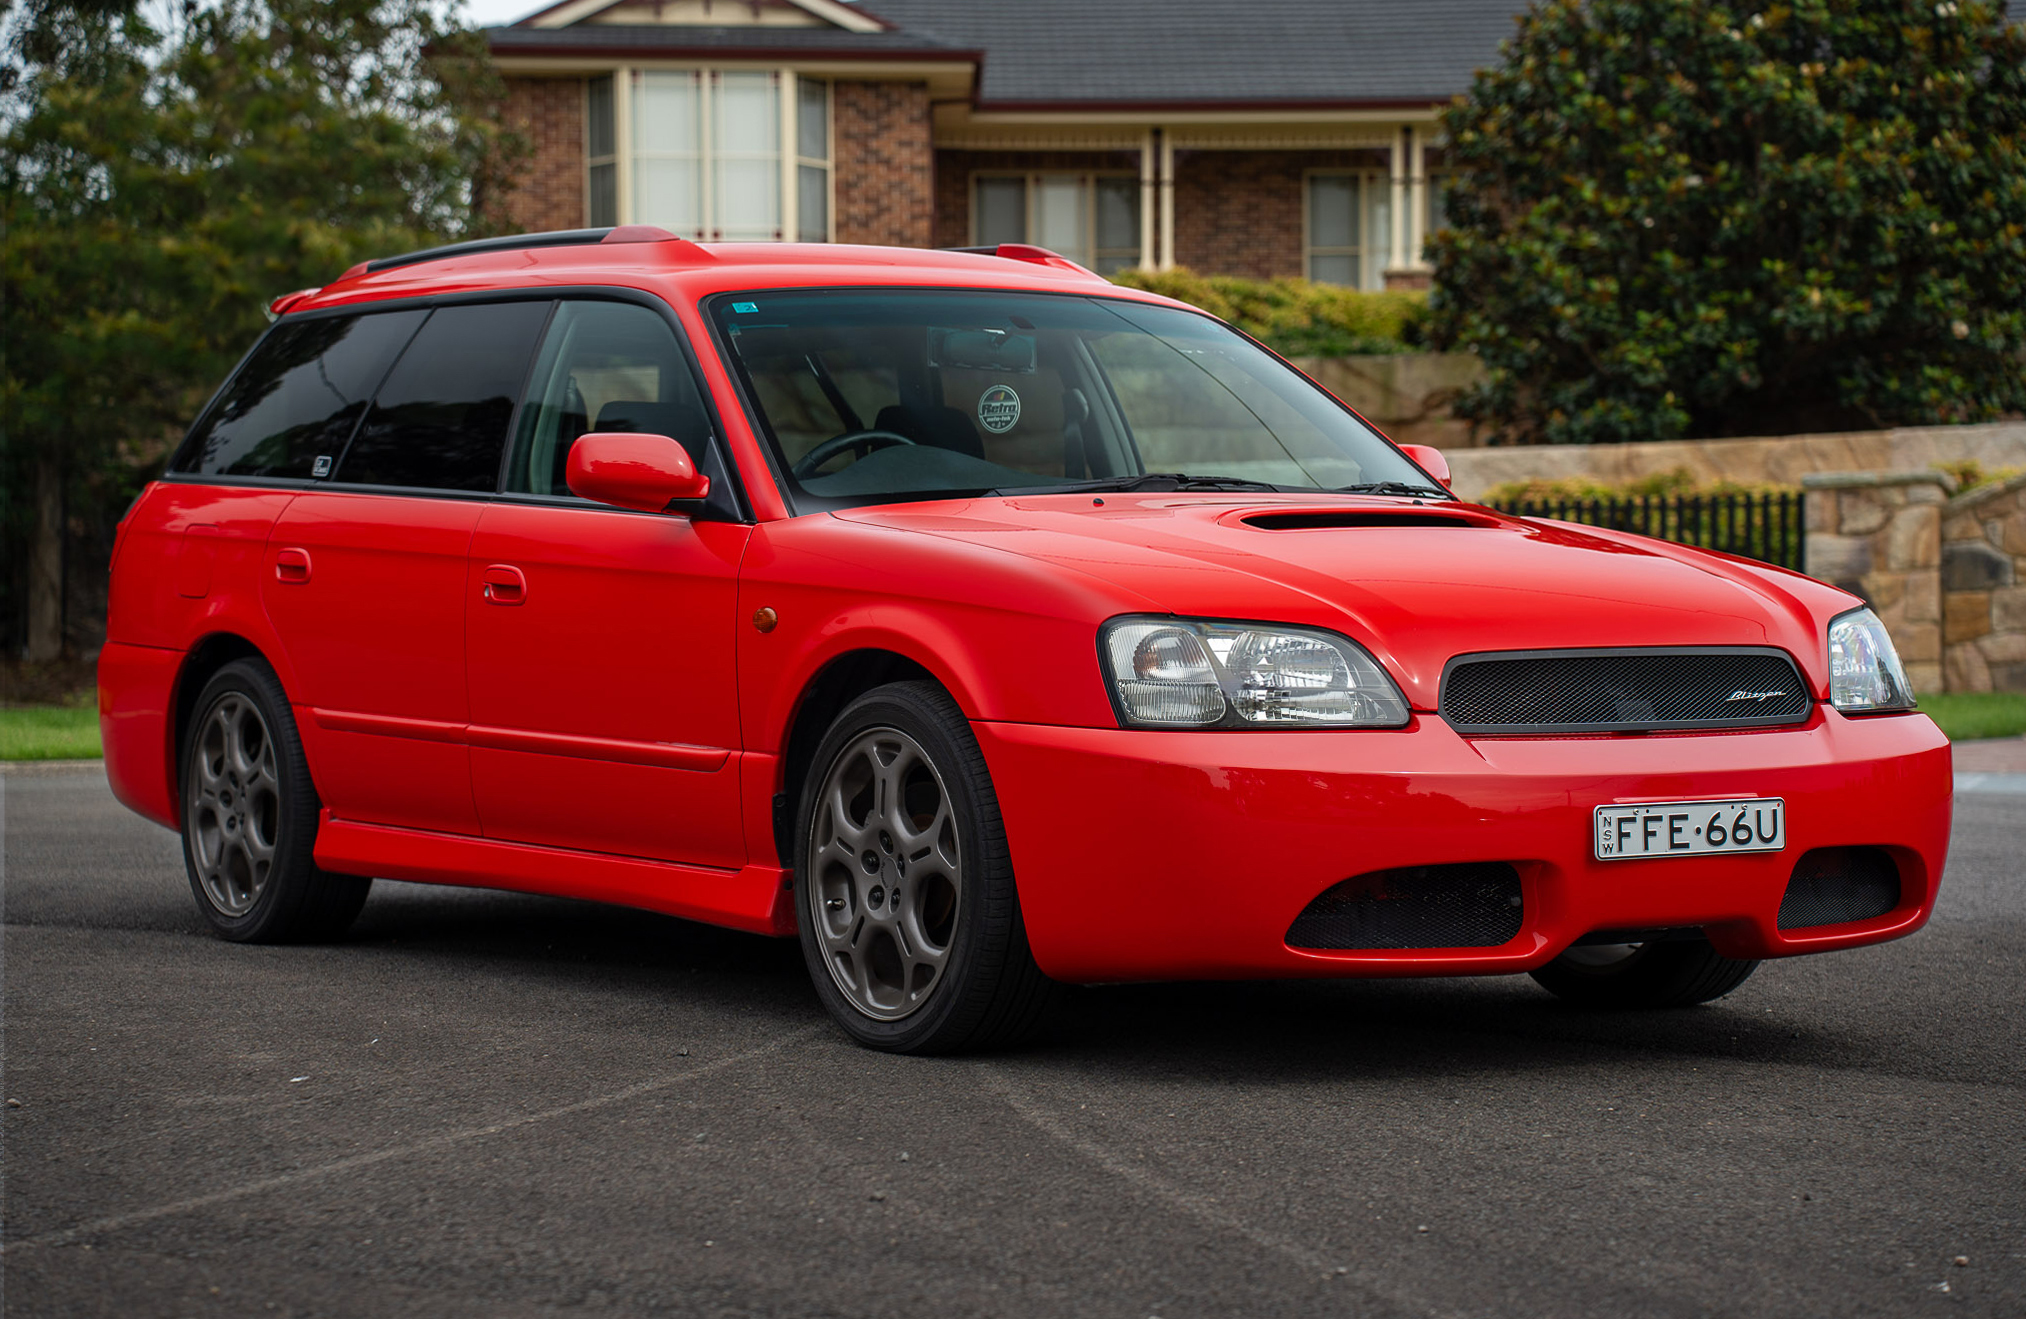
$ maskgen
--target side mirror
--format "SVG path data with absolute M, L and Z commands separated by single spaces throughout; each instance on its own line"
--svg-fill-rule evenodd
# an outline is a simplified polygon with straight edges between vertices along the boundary
M 1451 473 L 1446 460 L 1439 450 L 1429 446 L 1414 444 L 1406 444 L 1399 446 L 1405 454 L 1446 488 L 1451 487 Z
M 672 503 L 704 499 L 709 494 L 710 478 L 698 473 L 686 449 L 677 440 L 661 434 L 594 432 L 579 436 L 570 447 L 566 467 L 567 486 L 576 495 L 614 506 L 648 512 L 666 512 Z

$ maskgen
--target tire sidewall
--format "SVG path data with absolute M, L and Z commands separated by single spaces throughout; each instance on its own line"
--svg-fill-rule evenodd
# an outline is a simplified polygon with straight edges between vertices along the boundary
M 319 803 L 310 781 L 293 715 L 279 682 L 268 665 L 256 660 L 238 660 L 224 666 L 206 683 L 195 704 L 179 758 L 179 820 L 187 875 L 200 912 L 215 930 L 233 941 L 252 942 L 268 938 L 291 897 L 290 890 L 299 887 L 314 869 L 313 852 Z M 194 785 L 201 730 L 221 700 L 234 693 L 252 702 L 260 712 L 275 752 L 278 795 L 275 859 L 267 881 L 256 901 L 245 913 L 235 916 L 218 908 L 204 888 L 194 842 Z
M 846 708 L 826 733 L 805 776 L 796 818 L 793 889 L 799 938 L 812 981 L 831 1018 L 860 1043 L 887 1051 L 908 1052 L 923 1048 L 930 1041 L 968 1032 L 966 1017 L 982 1016 L 985 1000 L 978 979 L 995 971 L 981 910 L 996 882 L 1012 887 L 996 800 L 980 801 L 965 770 L 968 758 L 983 761 L 966 724 L 947 719 L 956 706 L 942 712 L 910 684 L 875 689 Z M 836 985 L 815 934 L 808 863 L 816 800 L 839 756 L 860 734 L 890 727 L 912 738 L 927 753 L 957 816 L 964 873 L 949 961 L 924 1005 L 904 1018 L 888 1021 L 864 1015 Z

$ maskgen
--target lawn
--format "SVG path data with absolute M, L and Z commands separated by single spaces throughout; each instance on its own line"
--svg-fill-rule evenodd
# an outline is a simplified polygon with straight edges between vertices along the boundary
M 90 758 L 102 755 L 96 708 L 90 705 L 57 706 L 0 709 L 0 760 L 34 760 Z M 1959 693 L 1922 695 L 1920 709 L 1931 716 L 1952 740 L 2026 735 L 2026 693 Z
M 94 704 L 69 705 L 0 709 L 0 760 L 37 760 L 95 758 L 102 754 L 97 708 Z

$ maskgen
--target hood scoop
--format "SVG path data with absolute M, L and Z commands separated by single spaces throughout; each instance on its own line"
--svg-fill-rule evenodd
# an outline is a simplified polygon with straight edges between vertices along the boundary
M 1487 528 L 1499 525 L 1492 520 L 1449 511 L 1347 510 L 1309 510 L 1253 513 L 1239 519 L 1249 526 L 1268 531 L 1287 531 L 1368 528 Z

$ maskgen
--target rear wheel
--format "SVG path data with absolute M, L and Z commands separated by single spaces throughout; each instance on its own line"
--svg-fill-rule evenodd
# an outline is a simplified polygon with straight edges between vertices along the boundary
M 861 1044 L 892 1052 L 929 1053 L 1007 1044 L 1029 1031 L 1047 1009 L 1054 986 L 1039 970 L 1029 952 L 995 794 L 981 753 L 958 706 L 940 687 L 924 681 L 883 686 L 859 698 L 838 717 L 816 752 L 798 813 L 795 889 L 802 947 L 819 997 L 838 1024 Z
M 201 911 L 221 936 L 240 942 L 284 942 L 334 937 L 349 926 L 365 902 L 371 879 L 325 873 L 315 866 L 313 852 L 320 807 L 285 693 L 270 667 L 258 660 L 240 660 L 222 667 L 201 691 L 183 749 L 181 782 L 184 855 L 191 885 Z
M 1640 1009 L 1685 1007 L 1710 1001 L 1730 993 L 1750 977 L 1760 964 L 1756 961 L 1723 958 L 1704 938 L 1688 940 L 1577 946 L 1530 974 L 1540 985 L 1567 1001 L 1598 1008 Z

